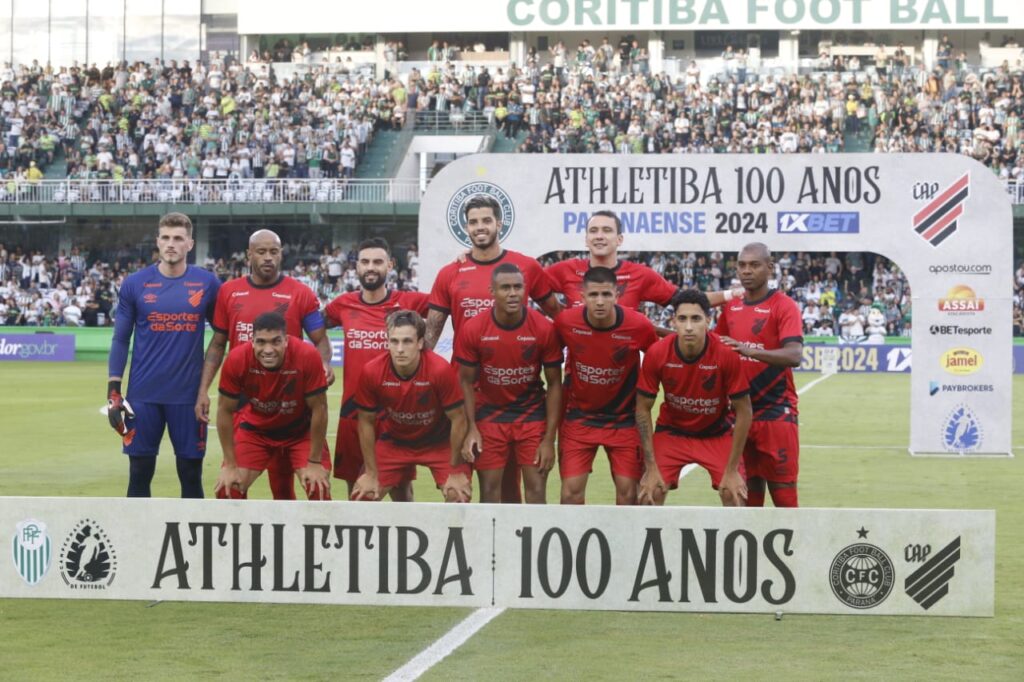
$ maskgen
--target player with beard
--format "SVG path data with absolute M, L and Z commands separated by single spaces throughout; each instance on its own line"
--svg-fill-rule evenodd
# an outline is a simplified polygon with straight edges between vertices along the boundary
M 388 272 L 393 263 L 388 242 L 381 238 L 371 238 L 360 243 L 357 250 L 356 272 L 361 290 L 340 295 L 328 304 L 323 312 L 327 328 L 341 326 L 345 334 L 343 377 L 343 392 L 335 448 L 334 476 L 347 482 L 350 496 L 354 484 L 363 470 L 363 460 L 358 437 L 358 410 L 354 400 L 362 371 L 371 360 L 388 353 L 387 333 L 385 320 L 389 314 L 399 309 L 414 310 L 422 316 L 427 312 L 427 293 L 389 290 L 385 285 Z M 412 479 L 402 481 L 391 490 L 390 495 L 394 501 L 412 501 Z
M 459 337 L 463 325 L 481 312 L 489 309 L 495 304 L 490 289 L 493 270 L 503 263 L 513 263 L 523 274 L 527 293 L 552 319 L 562 309 L 543 270 L 535 259 L 520 253 L 502 248 L 498 240 L 503 220 L 500 206 L 496 200 L 486 195 L 476 195 L 464 205 L 466 229 L 472 244 L 470 252 L 463 262 L 455 261 L 442 268 L 435 279 L 430 296 L 426 335 L 426 347 L 433 349 L 447 320 L 451 315 L 455 338 Z M 518 466 L 510 459 L 503 481 L 502 502 L 522 502 L 522 497 L 519 485 Z
M 584 277 L 584 306 L 567 309 L 555 319 L 555 326 L 562 344 L 568 348 L 567 369 L 566 404 L 559 436 L 559 464 L 562 481 L 561 500 L 562 504 L 584 504 L 587 483 L 598 448 L 603 446 L 609 458 L 616 492 L 616 503 L 622 505 L 635 504 L 642 468 L 640 445 L 635 418 L 636 388 L 640 365 L 640 354 L 658 340 L 654 326 L 646 316 L 616 303 L 618 289 L 615 272 L 604 266 L 589 269 Z
M 747 506 L 763 506 L 766 486 L 776 507 L 798 507 L 797 484 L 799 465 L 798 402 L 792 369 L 801 365 L 803 343 L 801 314 L 798 305 L 782 291 L 769 289 L 768 282 L 774 268 L 771 252 L 764 243 L 749 243 L 738 255 L 737 274 L 745 291 L 744 300 L 727 305 L 720 315 L 716 330 L 722 341 L 741 354 L 750 385 L 753 419 L 743 456 L 748 486 Z
M 282 255 L 281 241 L 277 234 L 263 228 L 252 234 L 249 241 L 248 257 L 251 275 L 226 282 L 220 289 L 213 323 L 214 335 L 208 346 L 195 408 L 196 416 L 205 423 L 209 421 L 209 388 L 224 358 L 225 349 L 253 340 L 253 322 L 260 314 L 271 311 L 279 312 L 285 318 L 288 334 L 301 339 L 304 330 L 319 352 L 328 386 L 335 380 L 330 363 L 332 353 L 316 294 L 308 287 L 294 279 L 281 273 Z M 267 469 L 273 499 L 295 499 L 293 471 L 288 460 L 280 458 L 269 462 Z M 330 470 L 330 458 L 328 453 L 322 460 L 322 466 Z

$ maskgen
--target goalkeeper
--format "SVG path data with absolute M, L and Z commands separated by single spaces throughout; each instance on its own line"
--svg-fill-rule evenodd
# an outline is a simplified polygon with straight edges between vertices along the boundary
M 175 452 L 182 498 L 203 498 L 202 465 L 206 447 L 206 425 L 195 418 L 194 405 L 202 372 L 205 323 L 211 319 L 220 283 L 214 274 L 187 263 L 187 256 L 193 245 L 191 220 L 182 213 L 171 213 L 160 219 L 157 238 L 159 261 L 125 278 L 120 288 L 115 320 L 115 327 L 108 364 L 107 413 L 110 424 L 123 440 L 123 451 L 129 458 L 128 497 L 149 497 L 160 443 L 166 426 Z M 122 391 L 122 379 L 128 358 L 129 344 L 134 336 L 134 343 L 127 394 Z

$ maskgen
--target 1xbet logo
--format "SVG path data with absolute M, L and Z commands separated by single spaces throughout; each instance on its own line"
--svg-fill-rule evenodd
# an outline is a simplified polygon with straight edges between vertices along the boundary
M 777 231 L 783 233 L 854 234 L 859 232 L 859 214 L 855 212 L 779 212 Z

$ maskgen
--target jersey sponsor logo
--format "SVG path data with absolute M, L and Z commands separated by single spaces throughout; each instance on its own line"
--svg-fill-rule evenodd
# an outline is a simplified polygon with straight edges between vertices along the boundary
M 159 288 L 163 286 L 162 283 L 158 282 L 148 282 L 144 284 L 144 288 Z
M 516 337 L 518 341 L 525 342 L 531 342 L 536 341 L 536 337 L 532 336 L 529 336 L 521 335 Z
M 731 311 L 738 312 L 743 310 L 744 306 L 742 305 L 736 305 L 738 306 L 733 306 L 729 308 Z
M 201 320 L 201 316 L 197 313 L 172 313 L 150 312 L 146 318 L 149 323 L 149 330 L 153 332 L 193 332 L 198 330 Z
M 399 424 L 413 426 L 427 426 L 433 423 L 436 415 L 434 410 L 417 412 L 388 410 L 388 417 Z
M 841 602 L 854 609 L 863 610 L 872 608 L 885 601 L 891 592 L 895 583 L 893 563 L 887 554 L 877 546 L 864 542 L 859 542 L 843 548 L 832 561 L 829 573 L 829 579 L 833 593 Z M 862 528 L 857 534 L 861 537 L 866 537 L 868 532 Z
M 980 419 L 966 404 L 960 404 L 953 409 L 948 416 L 942 432 L 942 442 L 946 451 L 961 454 L 976 452 L 981 448 L 983 441 L 983 431 Z
M 972 314 L 983 311 L 985 307 L 985 300 L 977 296 L 974 290 L 967 285 L 959 284 L 949 289 L 945 297 L 938 300 L 938 308 L 941 312 L 959 314 Z
M 199 306 L 204 294 L 204 290 L 197 290 L 189 292 L 188 301 L 190 305 L 195 308 Z
M 594 385 L 613 385 L 619 383 L 627 370 L 624 368 L 607 368 L 588 365 L 578 360 L 574 362 L 574 375 L 582 382 Z
M 470 266 L 460 267 L 457 271 L 461 273 L 465 272 L 474 271 L 477 269 L 477 265 L 474 265 Z
M 501 216 L 501 225 L 498 237 L 499 241 L 503 242 L 511 232 L 515 223 L 515 210 L 513 202 L 507 193 L 500 187 L 484 180 L 467 184 L 458 189 L 449 201 L 446 211 L 447 221 L 450 233 L 458 242 L 467 247 L 472 247 L 472 243 L 466 230 L 466 219 L 464 206 L 473 197 L 481 194 L 494 198 L 499 205 Z
M 26 584 L 33 586 L 41 582 L 50 568 L 52 555 L 51 541 L 46 529 L 46 523 L 33 519 L 28 519 L 16 524 L 16 532 L 12 540 L 12 555 L 13 563 L 19 574 Z
M 460 301 L 460 306 L 463 310 L 463 314 L 464 318 L 472 318 L 481 312 L 494 306 L 494 299 L 472 298 L 465 298 Z
M 86 589 L 103 590 L 111 584 L 116 574 L 117 564 L 116 554 L 109 537 L 93 519 L 84 519 L 77 524 L 63 543 L 59 566 L 62 579 L 72 589 Z
M 611 338 L 618 340 L 631 341 L 633 340 L 633 337 L 628 335 L 623 335 L 612 333 Z
M 717 414 L 721 411 L 721 401 L 719 397 L 711 398 L 697 398 L 684 395 L 679 395 L 666 391 L 665 394 L 665 400 L 675 409 L 692 414 L 710 416 Z
M 276 292 L 272 292 L 271 295 L 272 298 L 279 298 L 284 299 L 291 300 L 292 296 L 287 294 L 281 294 Z
M 497 386 L 512 386 L 532 383 L 538 376 L 537 368 L 533 366 L 505 367 L 483 366 L 484 377 L 488 383 Z
M 782 233 L 825 234 L 855 234 L 860 232 L 859 213 L 855 212 L 779 212 L 777 218 L 777 232 Z
M 964 347 L 950 349 L 940 357 L 940 365 L 947 373 L 957 375 L 969 375 L 978 371 L 982 366 L 984 362 L 983 356 L 977 351 L 973 349 Z
M 251 293 L 248 291 L 235 291 L 230 294 L 232 298 L 244 296 L 247 296 Z
M 184 286 L 189 287 L 203 287 L 205 283 L 201 282 L 192 282 L 187 281 L 183 282 Z
M 296 413 L 299 403 L 297 400 L 272 400 L 262 401 L 250 396 L 256 391 L 247 391 L 246 393 L 250 395 L 248 404 L 256 411 L 269 416 L 284 415 L 290 415 Z
M 958 229 L 958 218 L 963 214 L 965 201 L 970 195 L 970 174 L 966 173 L 942 191 L 924 207 L 913 216 L 912 223 L 914 230 L 924 239 L 936 248 Z
M 157 302 L 158 298 L 157 294 L 148 293 L 143 296 L 143 302 L 147 304 L 152 304 Z
M 496 336 L 482 336 L 480 340 L 483 342 L 497 341 L 500 340 L 500 336 L 494 335 Z
M 383 381 L 381 386 L 388 387 L 400 387 L 402 383 L 390 381 Z
M 772 312 L 770 308 L 760 308 L 755 306 L 753 310 L 757 313 L 769 314 Z
M 583 329 L 575 328 L 575 327 L 571 329 L 573 334 L 588 336 L 592 336 L 592 331 Z

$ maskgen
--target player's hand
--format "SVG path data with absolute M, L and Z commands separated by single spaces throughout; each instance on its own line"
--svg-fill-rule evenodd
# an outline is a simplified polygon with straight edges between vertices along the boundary
M 472 485 L 468 476 L 463 473 L 452 473 L 448 478 L 442 487 L 442 493 L 446 501 L 450 501 L 462 503 L 469 503 L 472 499 Z
M 126 418 L 134 418 L 134 414 L 128 402 L 124 399 L 119 390 L 112 388 L 108 390 L 107 413 L 109 424 L 122 438 L 126 444 L 129 444 L 135 433 L 135 429 L 127 427 Z
M 326 382 L 329 387 L 335 382 L 336 377 L 332 366 L 327 362 L 324 366 L 324 370 Z
M 457 255 L 456 260 L 458 263 L 463 264 L 467 261 L 471 252 L 468 250 L 464 250 Z
M 195 415 L 198 420 L 203 423 L 209 423 L 209 411 L 211 403 L 209 396 L 206 394 L 202 394 L 197 399 L 195 406 Z
M 296 470 L 296 474 L 307 493 L 310 499 L 315 499 L 324 500 L 330 492 L 330 483 L 329 472 L 325 469 L 320 462 L 314 463 L 310 462 L 306 466 Z
M 741 286 L 737 286 L 729 289 L 732 293 L 732 301 L 740 300 L 741 302 L 745 294 L 745 289 Z
M 738 471 L 727 469 L 724 473 L 719 485 L 719 494 L 724 506 L 745 506 L 748 493 L 746 483 Z
M 720 339 L 723 343 L 735 351 L 742 356 L 748 356 L 748 353 L 746 352 L 749 348 L 748 344 L 738 341 L 727 336 L 721 336 Z
M 365 471 L 357 480 L 354 485 L 351 495 L 351 499 L 357 501 L 362 500 L 375 501 L 380 499 L 380 489 L 378 477 L 374 474 Z
M 540 473 L 545 474 L 549 472 L 553 467 L 555 460 L 555 455 L 554 442 L 542 439 L 539 446 L 534 460 L 534 464 Z
M 224 491 L 229 498 L 231 490 L 237 490 L 244 493 L 242 471 L 236 466 L 228 466 L 226 465 L 221 467 L 214 490 L 215 496 L 219 491 Z
M 654 505 L 658 499 L 662 499 L 667 492 L 668 489 L 656 465 L 646 468 L 639 484 L 637 502 L 641 505 Z
M 472 464 L 482 451 L 482 437 L 478 429 L 475 425 L 471 425 L 463 442 L 461 453 L 462 459 L 466 462 Z

